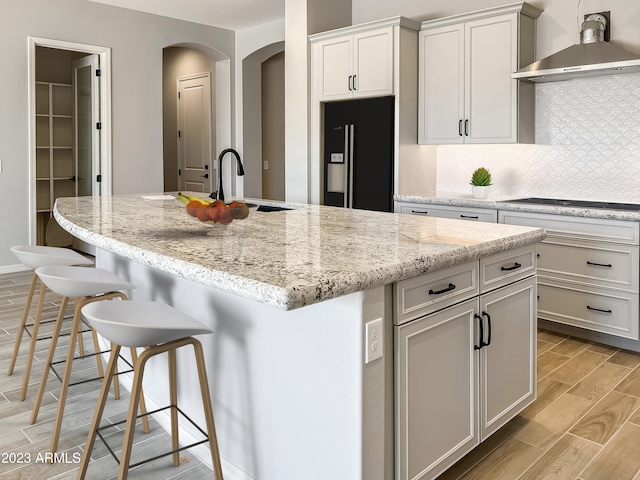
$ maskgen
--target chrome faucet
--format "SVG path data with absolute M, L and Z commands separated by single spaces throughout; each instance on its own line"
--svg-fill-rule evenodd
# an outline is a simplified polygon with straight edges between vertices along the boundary
M 240 157 L 239 153 L 235 150 L 231 148 L 227 148 L 221 152 L 218 158 L 218 188 L 216 194 L 216 199 L 225 200 L 224 197 L 222 175 L 222 160 L 225 154 L 232 153 L 235 157 L 237 161 L 237 176 L 244 176 L 244 171 L 242 163 Z

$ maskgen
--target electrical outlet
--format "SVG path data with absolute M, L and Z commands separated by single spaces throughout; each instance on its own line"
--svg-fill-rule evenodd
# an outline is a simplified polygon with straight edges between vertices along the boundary
M 365 363 L 369 363 L 383 356 L 384 349 L 383 334 L 383 319 L 380 318 L 369 322 L 365 326 L 365 333 L 366 337 L 365 344 Z

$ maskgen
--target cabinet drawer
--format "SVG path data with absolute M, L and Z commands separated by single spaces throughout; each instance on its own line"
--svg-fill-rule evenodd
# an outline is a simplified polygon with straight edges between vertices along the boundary
M 437 206 L 426 204 L 415 205 L 407 204 L 399 204 L 399 213 L 403 213 L 428 216 L 443 218 L 457 219 L 493 223 L 497 223 L 497 210 L 485 209 L 465 208 Z
M 550 320 L 591 330 L 636 340 L 639 339 L 638 302 L 638 294 L 595 288 L 584 288 L 574 285 L 538 277 L 538 317 L 546 320 Z
M 637 291 L 639 279 L 638 270 L 638 246 L 590 242 L 568 239 L 548 238 L 538 246 L 538 270 L 540 275 L 553 277 L 559 279 L 633 291 Z
M 499 216 L 500 223 L 544 228 L 547 232 L 548 237 L 574 238 L 639 245 L 639 222 L 566 216 L 562 215 L 544 214 L 506 211 L 500 210 Z
M 399 325 L 411 320 L 444 308 L 479 294 L 478 282 L 478 262 L 474 261 L 460 265 L 398 282 L 394 286 L 394 295 L 396 299 L 396 310 L 395 323 Z
M 485 292 L 503 286 L 532 275 L 536 273 L 536 247 L 532 245 L 488 257 L 480 258 L 480 282 L 481 292 Z

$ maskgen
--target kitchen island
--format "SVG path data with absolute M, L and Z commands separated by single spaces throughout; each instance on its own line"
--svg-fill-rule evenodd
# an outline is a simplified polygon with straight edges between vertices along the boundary
M 126 195 L 57 199 L 54 216 L 64 229 L 97 248 L 95 263 L 137 284 L 130 298 L 164 301 L 214 328 L 214 335 L 202 337 L 226 479 L 388 479 L 394 476 L 393 352 L 394 284 L 537 243 L 545 237 L 543 229 L 508 225 L 473 225 L 461 221 L 297 204 L 286 204 L 291 210 L 267 213 L 253 211 L 246 220 L 236 220 L 226 226 L 203 224 L 186 214 L 184 205 L 163 195 Z M 178 355 L 180 406 L 201 423 L 198 400 L 190 385 L 197 385 L 189 357 Z M 159 362 L 146 374 L 145 393 L 152 404 L 166 404 L 166 365 Z M 382 318 L 383 332 L 382 358 L 365 364 L 365 324 Z M 187 441 L 191 430 L 181 436 Z

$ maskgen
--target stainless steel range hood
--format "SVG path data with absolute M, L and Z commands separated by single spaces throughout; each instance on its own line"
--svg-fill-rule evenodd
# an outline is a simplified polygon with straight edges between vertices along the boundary
M 623 49 L 604 40 L 604 35 L 608 20 L 601 14 L 592 14 L 583 22 L 581 32 L 581 43 L 572 46 L 527 66 L 512 74 L 512 78 L 536 83 L 558 81 L 587 77 L 615 74 L 640 72 L 640 56 Z

